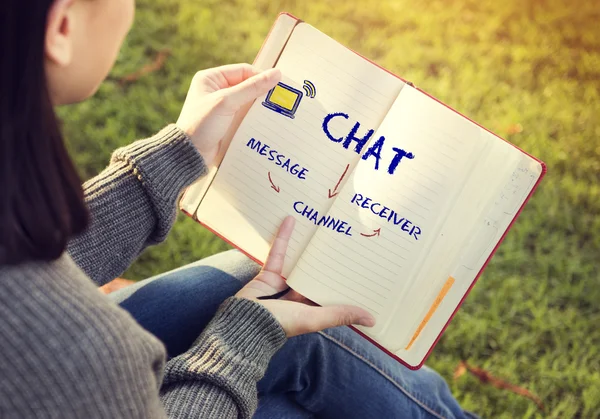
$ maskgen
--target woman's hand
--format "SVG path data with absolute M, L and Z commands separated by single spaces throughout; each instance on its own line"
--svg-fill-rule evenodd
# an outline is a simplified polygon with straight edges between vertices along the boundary
M 219 143 L 229 128 L 235 113 L 244 105 L 265 94 L 279 82 L 281 78 L 280 70 L 272 69 L 262 72 L 248 64 L 233 64 L 201 71 L 196 74 L 193 79 L 180 115 L 176 125 L 188 134 L 195 146 L 203 157 L 207 165 L 211 163 L 219 151 Z
M 353 306 L 345 305 L 322 307 L 316 306 L 293 290 L 280 299 L 258 299 L 262 297 L 269 296 L 288 289 L 285 281 L 281 275 L 289 240 L 293 231 L 295 220 L 292 216 L 288 216 L 283 222 L 273 243 L 265 264 L 260 273 L 250 282 L 236 294 L 237 297 L 251 299 L 266 307 L 281 324 L 288 337 L 313 332 L 332 327 L 354 324 L 370 327 L 375 324 L 375 319 L 364 309 Z

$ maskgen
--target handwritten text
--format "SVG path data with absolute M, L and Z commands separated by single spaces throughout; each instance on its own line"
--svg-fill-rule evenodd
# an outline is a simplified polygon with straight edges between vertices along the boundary
M 388 207 L 381 204 L 382 203 L 375 202 L 370 198 L 358 193 L 355 193 L 350 202 L 354 203 L 361 208 L 368 209 L 374 214 L 382 218 L 386 219 L 389 223 L 393 223 L 395 225 L 399 225 L 402 231 L 406 232 L 416 240 L 418 240 L 418 237 L 422 232 L 421 228 L 405 218 L 400 216 L 398 213 Z
M 267 157 L 268 161 L 273 161 L 276 165 L 281 167 L 289 173 L 305 181 L 308 169 L 297 163 L 292 164 L 291 159 L 280 153 L 266 144 L 251 137 L 246 146 L 254 150 L 261 155 Z
M 351 226 L 346 222 L 328 215 L 324 215 L 320 216 L 317 210 L 307 205 L 301 201 L 296 201 L 293 205 L 295 212 L 305 217 L 318 226 L 323 226 L 339 233 L 342 233 L 348 236 L 352 236 L 351 230 Z
M 329 125 L 334 118 L 342 118 L 348 120 L 350 115 L 339 112 L 329 114 L 325 117 L 322 124 L 322 128 L 327 137 L 332 141 L 338 143 L 342 143 L 344 148 L 349 149 L 352 144 L 354 144 L 354 151 L 359 155 L 375 131 L 370 128 L 363 136 L 357 135 L 360 127 L 360 122 L 356 122 L 346 136 L 335 137 L 332 133 Z M 385 141 L 385 136 L 380 136 L 365 152 L 362 156 L 363 161 L 370 158 L 375 159 L 374 166 L 375 170 L 378 170 Z M 391 176 L 395 171 L 402 159 L 415 159 L 415 154 L 396 147 L 391 147 L 395 153 L 388 166 L 387 171 Z

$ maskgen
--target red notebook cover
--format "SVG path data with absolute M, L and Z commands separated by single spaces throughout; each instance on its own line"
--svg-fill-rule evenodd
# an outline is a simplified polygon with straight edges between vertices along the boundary
M 547 172 L 547 167 L 545 163 L 511 143 L 459 112 L 410 82 L 382 67 L 376 63 L 353 50 L 349 48 L 352 52 L 407 84 L 414 87 L 418 90 L 459 115 L 475 124 L 510 145 L 539 163 L 542 168 L 542 172 L 535 184 L 521 206 L 515 213 L 515 215 L 478 273 L 431 346 L 423 359 L 418 365 L 414 366 L 409 364 L 368 336 L 353 326 L 350 326 L 354 331 L 370 342 L 384 352 L 408 368 L 414 370 L 420 369 L 424 364 L 430 355 L 439 340 L 460 307 L 468 295 L 511 228 L 543 178 Z M 238 245 L 211 228 L 210 226 L 195 218 L 194 215 L 182 209 L 183 212 L 195 220 L 204 227 L 223 240 L 243 253 L 248 257 L 259 264 L 264 266 L 264 261 L 259 260 Z M 278 17 L 282 15 L 286 15 L 296 20 L 296 24 L 304 22 L 288 12 L 281 12 Z M 259 51 L 258 56 L 264 47 L 272 32 L 275 25 L 273 25 Z

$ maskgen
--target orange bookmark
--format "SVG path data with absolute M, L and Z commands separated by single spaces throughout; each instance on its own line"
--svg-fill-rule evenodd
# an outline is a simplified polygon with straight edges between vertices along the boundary
M 447 294 L 453 284 L 456 280 L 450 275 L 442 288 L 438 294 L 435 300 L 431 306 L 425 317 L 422 321 L 408 344 L 405 349 L 406 350 L 410 349 L 413 344 L 416 340 L 433 315 Z

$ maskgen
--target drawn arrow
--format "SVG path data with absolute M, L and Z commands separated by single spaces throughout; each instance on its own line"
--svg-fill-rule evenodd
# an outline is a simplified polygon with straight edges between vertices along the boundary
M 369 237 L 379 236 L 381 232 L 381 228 L 377 228 L 379 229 L 373 230 L 373 233 L 371 234 L 359 233 L 362 235 L 360 236 Z
M 334 188 L 333 193 L 330 188 L 328 191 L 328 197 L 331 198 L 335 197 L 339 192 L 337 190 L 342 181 L 346 174 L 349 168 L 349 164 L 348 163 L 343 173 Z
M 271 184 L 271 188 L 277 192 L 278 194 L 280 191 L 280 187 L 276 186 L 275 185 L 273 182 L 271 178 L 270 172 L 268 172 L 268 177 Z

